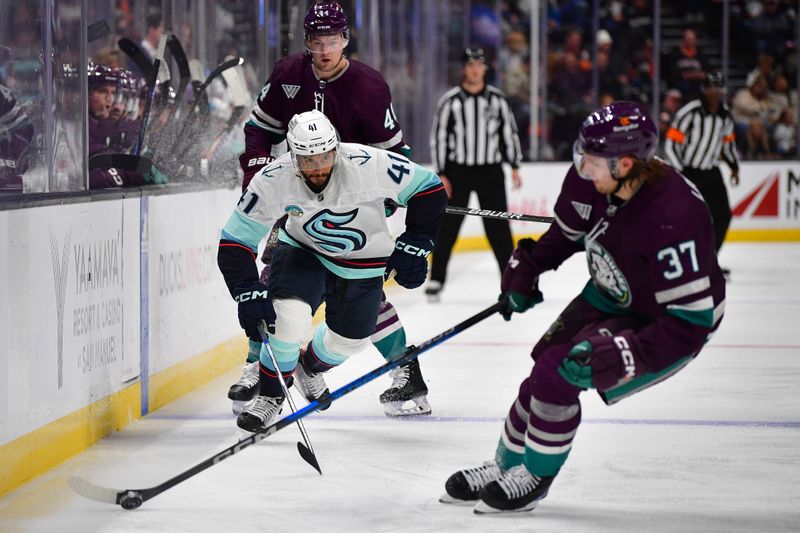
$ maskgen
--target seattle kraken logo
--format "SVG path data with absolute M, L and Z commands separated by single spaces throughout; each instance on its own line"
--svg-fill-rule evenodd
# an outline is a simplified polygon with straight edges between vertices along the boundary
M 345 228 L 344 225 L 354 220 L 358 212 L 358 209 L 339 214 L 326 209 L 319 212 L 302 227 L 315 241 L 320 248 L 332 253 L 342 253 L 362 249 L 366 243 L 366 236 L 364 232 L 351 228 Z

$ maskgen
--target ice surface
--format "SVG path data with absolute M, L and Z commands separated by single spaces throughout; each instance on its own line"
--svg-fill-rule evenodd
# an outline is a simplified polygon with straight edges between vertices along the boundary
M 304 419 L 324 473 L 322 477 L 299 458 L 294 444 L 301 436 L 292 426 L 181 484 L 132 511 L 84 500 L 70 491 L 65 480 L 72 474 L 118 489 L 155 486 L 239 439 L 225 391 L 239 376 L 235 370 L 106 439 L 57 468 L 0 499 L 0 531 L 192 531 L 263 532 L 362 531 L 409 532 L 562 531 L 567 532 L 638 531 L 759 532 L 800 530 L 800 336 L 800 244 L 727 244 L 721 262 L 732 269 L 725 320 L 716 335 L 694 363 L 666 382 L 609 408 L 592 393 L 583 394 L 583 420 L 570 457 L 546 498 L 534 512 L 507 516 L 474 516 L 470 508 L 447 506 L 437 502 L 450 473 L 492 458 L 504 416 L 530 366 L 530 347 L 588 278 L 582 255 L 541 279 L 546 302 L 508 323 L 494 316 L 421 356 L 434 416 L 394 421 L 383 416 L 377 397 L 391 380 L 387 375 L 339 400 L 327 412 Z M 490 253 L 455 254 L 440 305 L 427 304 L 421 290 L 390 289 L 389 298 L 397 306 L 412 342 L 421 342 L 493 303 L 500 277 Z M 358 355 L 326 376 L 332 390 L 383 363 L 375 351 Z

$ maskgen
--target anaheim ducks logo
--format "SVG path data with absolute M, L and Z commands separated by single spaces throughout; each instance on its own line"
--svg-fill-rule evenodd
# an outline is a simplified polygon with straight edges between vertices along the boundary
M 630 124 L 631 122 L 630 118 L 628 117 L 623 117 L 620 119 L 620 123 L 622 126 L 626 126 Z
M 594 284 L 617 302 L 620 306 L 625 307 L 630 306 L 632 299 L 629 283 L 609 252 L 594 240 L 590 241 L 586 240 L 586 255 L 591 276 Z

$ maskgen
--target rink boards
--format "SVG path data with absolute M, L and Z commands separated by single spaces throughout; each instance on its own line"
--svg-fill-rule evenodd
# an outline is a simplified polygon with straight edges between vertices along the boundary
M 239 364 L 246 347 L 240 336 L 235 307 L 216 267 L 218 235 L 238 196 L 237 191 L 219 190 L 170 195 L 148 196 L 0 211 L 0 281 L 3 298 L 0 304 L 0 495 L 75 454 L 105 435 Z
M 236 310 L 215 264 L 219 232 L 240 194 L 234 189 L 147 196 L 134 191 L 125 198 L 0 211 L 0 405 L 0 496 L 89 446 L 94 442 L 241 363 L 245 347 L 236 316 Z M 735 216 L 729 238 L 736 240 L 800 240 L 800 162 L 787 163 L 751 163 L 742 165 L 740 186 L 729 189 Z M 509 211 L 550 215 L 567 167 L 566 163 L 523 165 L 523 189 L 509 192 Z M 466 216 L 457 249 L 485 249 L 486 245 L 480 219 Z M 512 222 L 515 236 L 538 234 L 547 229 L 541 224 Z M 394 231 L 402 231 L 402 219 L 396 215 L 390 222 Z

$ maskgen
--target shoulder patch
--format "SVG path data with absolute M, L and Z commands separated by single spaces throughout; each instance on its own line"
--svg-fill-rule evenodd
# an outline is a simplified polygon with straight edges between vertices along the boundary
M 288 99 L 293 99 L 296 95 L 300 89 L 300 85 L 282 84 L 282 88 Z
M 305 214 L 302 208 L 293 204 L 291 204 L 285 207 L 284 212 L 291 216 L 296 217 L 301 217 Z
M 589 220 L 592 208 L 592 206 L 584 203 L 573 201 L 572 200 L 571 204 L 582 220 Z

